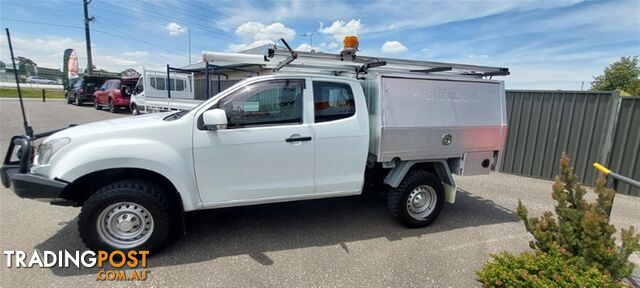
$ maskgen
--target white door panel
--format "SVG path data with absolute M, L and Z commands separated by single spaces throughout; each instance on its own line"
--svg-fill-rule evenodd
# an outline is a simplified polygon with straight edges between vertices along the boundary
M 360 86 L 350 86 L 347 82 L 334 86 L 330 85 L 332 81 L 326 82 L 319 81 L 324 84 L 324 89 L 314 86 L 314 94 L 324 94 L 323 98 L 315 96 L 316 118 L 314 128 L 316 145 L 315 182 L 315 194 L 322 194 L 340 192 L 352 192 L 357 193 L 361 191 L 364 181 L 364 172 L 368 151 L 369 138 L 368 133 L 368 116 Z M 339 91 L 351 87 L 351 95 L 346 97 L 356 101 L 352 105 L 341 101 L 342 95 Z M 355 104 L 355 113 L 350 116 L 340 116 L 347 115 L 353 108 Z M 320 120 L 321 113 L 326 117 Z M 346 117 L 345 118 L 332 120 L 332 118 Z M 318 81 L 314 81 L 313 85 L 317 85 Z
M 197 131 L 194 140 L 195 169 L 201 198 L 204 203 L 249 200 L 264 198 L 291 196 L 313 193 L 313 161 L 314 145 L 313 141 L 297 142 L 288 142 L 284 140 L 295 134 L 302 136 L 312 136 L 312 125 L 292 125 L 290 126 L 266 127 L 242 129 L 230 129 L 215 131 Z
M 312 117 L 304 107 L 312 105 L 311 95 L 303 88 L 307 85 L 301 79 L 279 79 L 252 83 L 220 99 L 216 106 L 227 113 L 228 129 L 212 131 L 194 129 L 194 165 L 199 193 L 204 205 L 223 205 L 230 203 L 250 202 L 268 198 L 274 199 L 308 195 L 312 195 L 314 187 L 314 163 L 315 143 L 313 139 L 313 130 Z

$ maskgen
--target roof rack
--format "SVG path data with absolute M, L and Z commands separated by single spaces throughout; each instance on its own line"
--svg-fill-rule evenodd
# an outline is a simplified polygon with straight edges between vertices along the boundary
M 361 74 L 366 74 L 369 69 L 378 69 L 381 71 L 419 73 L 425 74 L 430 73 L 445 72 L 449 74 L 454 74 L 466 76 L 484 77 L 503 76 L 510 75 L 509 68 L 439 62 L 415 60 L 362 56 L 357 56 L 350 60 L 343 60 L 340 54 L 327 53 L 321 52 L 310 52 L 294 51 L 283 38 L 281 40 L 285 48 L 275 45 L 266 51 L 264 58 L 270 60 L 276 59 L 280 61 L 273 61 L 265 62 L 265 66 L 273 68 L 273 71 L 278 71 L 286 67 L 316 69 L 333 71 L 337 73 L 354 71 L 357 78 Z

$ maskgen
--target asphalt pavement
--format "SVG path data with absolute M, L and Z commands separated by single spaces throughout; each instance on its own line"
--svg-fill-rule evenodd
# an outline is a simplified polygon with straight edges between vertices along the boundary
M 357 287 L 479 287 L 475 273 L 490 254 L 502 251 L 519 252 L 528 250 L 529 236 L 515 213 L 518 199 L 522 199 L 532 215 L 539 215 L 544 211 L 553 209 L 550 181 L 497 173 L 484 176 L 456 177 L 459 187 L 456 204 L 446 204 L 441 215 L 431 226 L 421 229 L 405 229 L 392 220 L 381 200 L 374 198 L 350 197 L 213 210 L 189 213 L 186 218 L 187 234 L 161 252 L 149 259 L 150 276 L 143 285 L 168 287 L 209 286 L 238 287 L 250 286 L 279 287 L 324 286 Z M 32 200 L 19 198 L 3 186 L 0 190 L 0 250 L 86 250 L 79 238 L 76 226 L 79 208 L 53 206 Z M 126 282 L 96 282 L 97 269 L 29 268 L 6 268 L 6 259 L 3 254 L 0 258 L 0 287 L 69 286 L 127 286 L 137 284 Z M 94 110 L 92 106 L 77 107 L 53 100 L 45 102 L 26 100 L 25 105 L 36 133 L 69 125 L 127 116 L 124 112 L 117 114 Z M 0 99 L 0 147 L 3 156 L 10 136 L 22 133 L 22 121 L 16 100 Z M 613 206 L 612 221 L 617 227 L 640 226 L 640 198 L 618 195 Z M 637 263 L 639 257 L 635 254 L 632 259 Z

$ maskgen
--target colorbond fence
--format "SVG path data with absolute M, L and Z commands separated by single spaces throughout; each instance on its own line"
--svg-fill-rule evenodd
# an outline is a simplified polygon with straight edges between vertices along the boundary
M 503 172 L 549 179 L 554 178 L 558 173 L 558 161 L 562 152 L 566 151 L 571 159 L 576 172 L 581 181 L 590 185 L 594 183 L 598 173 L 591 166 L 593 162 L 603 163 L 617 173 L 636 179 L 640 179 L 639 155 L 640 149 L 640 97 L 620 97 L 617 92 L 581 91 L 538 91 L 511 90 L 506 93 L 507 99 L 508 132 L 501 169 Z M 621 183 L 617 192 L 640 196 L 640 190 Z

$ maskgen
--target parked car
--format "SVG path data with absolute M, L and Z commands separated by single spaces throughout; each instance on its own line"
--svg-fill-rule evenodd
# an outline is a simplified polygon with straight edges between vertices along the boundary
M 129 104 L 131 93 L 138 80 L 139 77 L 128 77 L 126 78 L 107 80 L 98 90 L 93 93 L 94 103 L 95 109 L 100 110 L 104 107 L 108 107 L 110 112 L 115 113 L 122 108 L 129 109 Z
M 27 78 L 26 77 L 25 83 L 36 84 L 56 84 L 56 81 L 48 79 L 44 77 L 38 76 L 31 76 Z
M 113 78 L 108 77 L 94 76 L 86 76 L 79 78 L 69 87 L 65 91 L 65 97 L 68 104 L 74 103 L 74 104 L 79 106 L 86 102 L 93 102 L 94 100 L 93 93 L 98 90 L 98 88 L 102 86 L 104 82 Z

